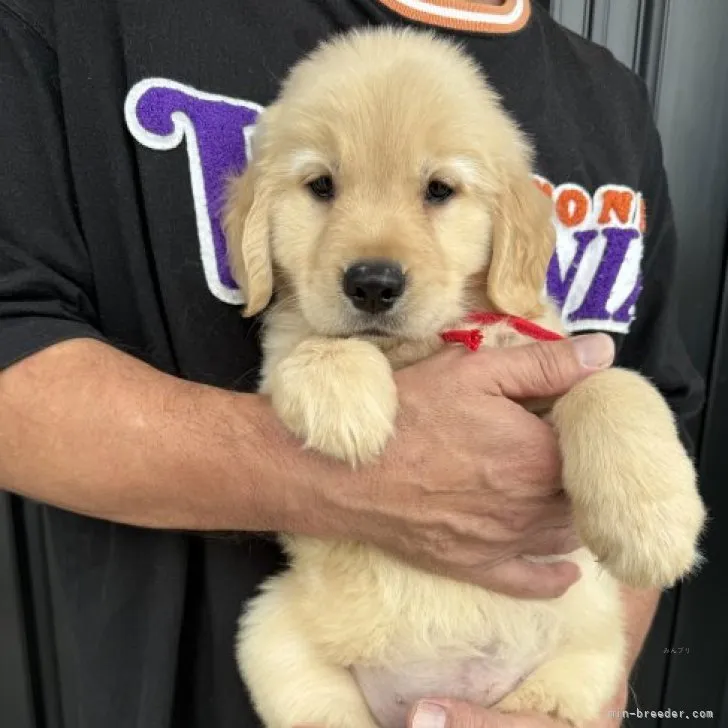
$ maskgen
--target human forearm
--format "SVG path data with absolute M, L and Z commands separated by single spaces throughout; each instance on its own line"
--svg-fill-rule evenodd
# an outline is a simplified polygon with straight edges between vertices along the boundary
M 621 590 L 626 638 L 625 671 L 624 676 L 614 697 L 604 709 L 602 717 L 596 722 L 592 728 L 608 728 L 621 725 L 621 713 L 626 709 L 629 695 L 629 680 L 653 621 L 660 595 L 659 590 L 637 590 L 623 586 Z
M 301 466 L 293 469 L 291 459 L 306 457 L 280 427 L 265 400 L 257 396 L 234 393 L 180 380 L 162 373 L 106 345 L 88 340 L 73 340 L 50 348 L 0 373 L 0 486 L 22 495 L 91 516 L 148 527 L 194 530 L 285 530 L 300 510 L 295 500 L 301 497 L 291 480 L 304 477 Z M 320 464 L 321 473 L 310 476 L 325 478 L 325 464 Z M 318 465 L 316 458 L 310 457 L 312 469 Z
M 569 505 L 559 488 L 557 445 L 552 429 L 511 401 L 509 397 L 551 396 L 585 375 L 569 340 L 554 343 L 549 353 L 541 347 L 516 347 L 489 352 L 485 359 L 454 348 L 396 373 L 400 406 L 396 434 L 378 462 L 356 469 L 306 449 L 283 428 L 266 398 L 223 391 L 173 378 L 101 343 L 79 340 L 52 347 L 0 373 L 0 487 L 70 510 L 110 520 L 151 527 L 187 530 L 266 530 L 371 543 L 420 567 L 516 596 L 548 598 L 562 594 L 579 575 L 571 562 L 533 563 L 518 556 L 567 553 L 574 548 Z M 520 455 L 504 459 L 503 452 Z
M 627 651 L 626 658 L 627 674 L 631 672 L 641 652 L 655 615 L 661 592 L 655 589 L 645 590 L 637 590 L 622 586 L 622 600 L 625 618 L 625 626 L 627 638 Z

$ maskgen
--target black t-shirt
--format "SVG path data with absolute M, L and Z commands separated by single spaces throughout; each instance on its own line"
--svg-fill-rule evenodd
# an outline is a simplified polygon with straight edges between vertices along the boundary
M 508 0 L 498 9 L 453 0 L 127 0 L 0 0 L 0 368 L 63 339 L 89 336 L 102 339 L 172 374 L 226 388 L 253 389 L 259 356 L 253 324 L 241 320 L 236 307 L 239 297 L 224 261 L 218 215 L 222 180 L 245 163 L 247 138 L 259 110 L 275 97 L 280 79 L 297 59 L 332 32 L 363 24 L 426 23 L 458 36 L 483 65 L 506 105 L 536 142 L 540 180 L 556 200 L 558 245 L 546 282 L 571 331 L 604 330 L 615 336 L 619 364 L 641 370 L 657 384 L 682 422 L 700 402 L 700 386 L 677 335 L 672 307 L 676 240 L 658 136 L 643 84 L 608 53 L 561 28 L 531 0 Z M 235 727 L 256 725 L 233 660 L 233 638 L 240 605 L 281 561 L 273 543 L 252 538 L 236 543 L 118 526 L 46 507 L 44 515 L 67 728 Z

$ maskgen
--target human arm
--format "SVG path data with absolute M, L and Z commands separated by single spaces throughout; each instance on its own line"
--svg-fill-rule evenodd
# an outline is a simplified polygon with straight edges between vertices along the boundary
M 542 389 L 567 387 L 582 375 L 570 342 L 491 353 L 486 366 L 462 351 L 452 351 L 403 371 L 402 432 L 381 462 L 356 473 L 302 448 L 278 423 L 266 399 L 187 382 L 166 374 L 99 341 L 77 338 L 53 345 L 7 368 L 0 376 L 0 482 L 7 489 L 27 497 L 98 518 L 146 527 L 191 530 L 287 531 L 334 538 L 353 537 L 371 541 L 425 567 L 525 595 L 561 593 L 576 577 L 571 564 L 536 565 L 518 558 L 524 552 L 548 553 L 570 549 L 567 506 L 558 493 L 558 456 L 549 428 L 501 394 L 526 395 Z M 432 422 L 432 414 L 452 408 L 453 391 L 472 388 L 450 419 Z M 503 449 L 526 455 L 517 462 L 503 457 Z M 437 397 L 425 393 L 433 381 L 439 384 Z M 425 497 L 431 506 L 426 512 L 420 507 Z

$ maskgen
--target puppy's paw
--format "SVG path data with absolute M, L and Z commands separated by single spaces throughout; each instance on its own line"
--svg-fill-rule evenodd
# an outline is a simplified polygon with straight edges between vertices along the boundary
M 393 432 L 397 408 L 397 395 L 391 367 L 384 355 L 373 344 L 355 339 L 314 339 L 303 342 L 272 371 L 269 389 L 276 412 L 287 427 L 305 442 L 306 446 L 354 465 L 371 461 L 381 453 Z
M 699 564 L 698 542 L 705 520 L 705 510 L 696 485 L 696 474 L 691 460 L 682 446 L 668 405 L 654 387 L 636 373 L 612 368 L 596 374 L 580 383 L 556 403 L 551 416 L 558 432 L 562 451 L 564 488 L 572 498 L 576 527 L 583 542 L 615 577 L 628 585 L 639 588 L 670 587 Z
M 695 468 L 680 442 L 673 418 L 667 404 L 654 387 L 634 372 L 613 369 L 596 374 L 582 382 L 556 403 L 551 416 L 558 432 L 562 451 L 564 488 L 573 500 L 575 525 L 583 542 L 616 578 L 630 586 L 642 588 L 671 586 L 700 563 L 698 543 L 705 519 L 705 510 L 697 488 Z
M 706 516 L 702 501 L 692 483 L 696 482 L 693 467 L 686 454 L 676 452 L 673 458 L 652 461 L 649 467 L 641 467 L 638 473 L 622 473 L 627 482 L 626 494 L 633 493 L 635 497 L 604 503 L 602 508 L 586 507 L 575 508 L 576 527 L 582 540 L 607 570 L 620 581 L 633 588 L 668 588 L 697 568 L 703 560 L 697 547 Z M 654 498 L 640 498 L 638 494 L 647 492 L 657 483 L 662 484 L 661 491 L 672 494 Z M 609 485 L 597 477 L 591 485 L 596 489 L 606 489 Z M 630 484 L 629 479 L 638 477 L 642 482 Z
M 575 727 L 583 726 L 590 720 L 596 717 L 597 709 L 589 705 L 583 705 L 575 695 L 560 696 L 550 693 L 547 686 L 535 681 L 529 684 L 525 683 L 500 701 L 493 707 L 498 711 L 504 713 L 535 713 L 546 715 Z M 578 681 L 577 676 L 572 677 Z
M 622 670 L 623 643 L 618 633 L 611 642 L 602 649 L 579 653 L 565 653 L 541 665 L 517 687 L 494 706 L 496 710 L 506 713 L 534 712 L 547 715 L 576 727 L 586 726 L 599 717 L 599 712 L 616 691 Z

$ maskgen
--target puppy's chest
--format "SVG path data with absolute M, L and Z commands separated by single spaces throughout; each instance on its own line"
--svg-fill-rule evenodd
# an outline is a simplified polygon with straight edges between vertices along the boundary
M 375 719 L 382 728 L 405 728 L 409 711 L 419 700 L 429 698 L 448 698 L 476 703 L 486 707 L 494 704 L 511 691 L 537 666 L 537 660 L 524 658 L 506 661 L 483 653 L 483 656 L 414 662 L 395 667 L 371 667 L 355 666 L 351 669 Z

